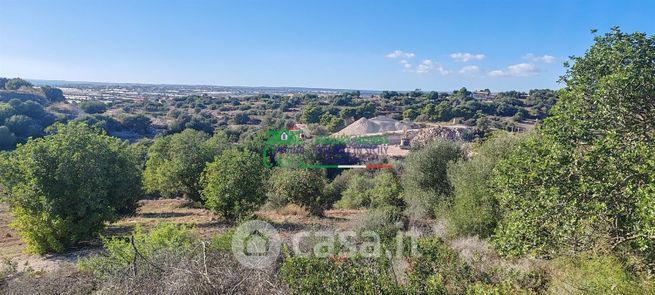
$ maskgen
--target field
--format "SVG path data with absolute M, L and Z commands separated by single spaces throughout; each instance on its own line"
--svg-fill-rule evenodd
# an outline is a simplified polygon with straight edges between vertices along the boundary
M 223 223 L 212 213 L 206 209 L 194 207 L 192 203 L 181 199 L 160 199 L 158 200 L 144 200 L 139 202 L 139 207 L 135 215 L 123 218 L 108 225 L 103 235 L 105 237 L 129 235 L 136 226 L 151 228 L 159 223 L 169 223 L 190 225 L 194 228 L 205 238 L 209 238 L 213 235 L 223 232 L 232 225 Z M 0 204 L 0 258 L 8 259 L 17 264 L 19 271 L 30 269 L 37 271 L 52 271 L 67 265 L 71 265 L 80 257 L 85 257 L 102 252 L 101 240 L 95 240 L 82 243 L 79 248 L 62 254 L 51 254 L 43 256 L 25 253 L 25 246 L 17 232 L 10 227 L 12 217 L 6 204 Z M 292 234 L 304 229 L 328 228 L 340 230 L 347 230 L 353 228 L 353 223 L 365 210 L 328 210 L 323 218 L 309 217 L 304 210 L 296 206 L 291 205 L 279 210 L 257 211 L 256 216 L 269 221 L 280 231 L 281 238 L 287 238 Z

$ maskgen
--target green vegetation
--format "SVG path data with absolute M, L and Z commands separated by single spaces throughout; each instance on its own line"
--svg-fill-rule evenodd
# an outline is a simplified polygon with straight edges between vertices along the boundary
M 411 218 L 419 219 L 435 215 L 435 210 L 441 210 L 450 204 L 452 197 L 452 186 L 448 179 L 447 168 L 450 163 L 458 161 L 464 156 L 460 146 L 456 143 L 445 141 L 434 141 L 423 148 L 413 152 L 406 158 L 403 167 L 402 183 L 404 189 L 403 198 L 407 206 L 407 211 Z
M 38 253 L 53 251 L 61 252 L 79 241 L 93 237 L 103 228 L 104 222 L 114 220 L 121 214 L 130 212 L 135 208 L 136 202 L 141 195 L 141 173 L 134 155 L 127 152 L 127 145 L 119 140 L 99 133 L 85 125 L 72 123 L 67 125 L 54 125 L 53 134 L 40 139 L 30 140 L 16 150 L 8 160 L 2 163 L 2 170 L 7 172 L 2 179 L 2 187 L 16 219 L 13 224 L 27 244 L 30 251 Z
M 290 203 L 294 203 L 307 209 L 310 214 L 318 216 L 322 215 L 324 210 L 330 207 L 333 201 L 329 194 L 325 193 L 325 179 L 321 170 L 311 169 L 292 169 L 276 168 L 271 173 L 269 181 L 269 193 L 276 196 L 277 199 L 285 200 Z
M 515 150 L 509 159 L 502 161 L 495 176 L 502 217 L 494 241 L 497 249 L 503 254 L 511 256 L 534 255 L 544 257 L 584 251 L 617 251 L 624 254 L 630 253 L 640 256 L 652 266 L 655 236 L 654 209 L 654 179 L 655 148 L 653 138 L 655 134 L 655 114 L 643 106 L 650 105 L 655 85 L 640 82 L 655 75 L 652 60 L 655 56 L 655 38 L 640 33 L 628 34 L 614 29 L 605 35 L 596 37 L 596 42 L 583 57 L 573 58 L 574 64 L 563 79 L 567 86 L 562 92 L 562 98 L 538 132 Z
M 177 196 L 181 195 L 195 201 L 201 201 L 200 193 L 201 187 L 199 182 L 201 174 L 209 162 L 225 148 L 225 143 L 218 140 L 213 140 L 204 132 L 189 129 L 177 134 L 156 138 L 153 144 L 149 149 L 144 175 L 144 186 L 147 192 L 159 194 L 166 197 Z
M 227 220 L 232 221 L 246 217 L 265 202 L 265 192 L 264 181 L 265 173 L 263 164 L 260 156 L 249 151 L 240 151 L 234 148 L 224 152 L 205 168 L 200 180 L 202 187 L 201 195 L 206 207 L 217 213 Z
M 459 161 L 450 165 L 447 172 L 449 180 L 453 187 L 453 200 L 452 207 L 448 213 L 448 218 L 451 222 L 455 233 L 459 235 L 477 235 L 481 237 L 488 237 L 493 234 L 500 214 L 494 188 L 489 180 L 498 162 L 508 157 L 512 150 L 521 140 L 520 136 L 506 135 L 497 135 L 474 147 L 472 151 L 473 155 L 466 161 Z

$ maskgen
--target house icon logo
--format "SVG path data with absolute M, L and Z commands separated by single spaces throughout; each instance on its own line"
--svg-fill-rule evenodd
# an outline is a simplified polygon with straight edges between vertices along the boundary
M 282 132 L 280 136 L 280 138 L 282 141 L 286 141 L 288 140 L 288 136 L 286 132 Z
M 232 252 L 236 259 L 245 267 L 256 269 L 264 269 L 271 266 L 278 256 L 280 252 L 281 244 L 281 240 L 275 228 L 270 224 L 266 222 L 258 220 L 255 220 L 246 222 L 238 227 L 235 232 L 232 239 Z

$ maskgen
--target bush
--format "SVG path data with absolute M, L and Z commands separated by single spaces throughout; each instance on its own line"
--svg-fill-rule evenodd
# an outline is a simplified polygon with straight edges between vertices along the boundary
M 434 211 L 437 206 L 444 206 L 448 205 L 452 197 L 452 186 L 449 181 L 447 175 L 447 167 L 449 163 L 457 161 L 462 158 L 463 154 L 459 145 L 453 142 L 438 140 L 430 143 L 421 149 L 411 152 L 407 157 L 403 166 L 402 183 L 405 191 L 403 198 L 408 207 L 412 209 L 413 219 L 417 219 L 434 215 Z
M 409 262 L 409 271 L 407 275 L 407 288 L 414 294 L 462 294 L 471 283 L 471 270 L 469 266 L 459 258 L 458 253 L 451 249 L 440 239 L 436 237 L 419 239 L 417 249 L 421 255 L 410 257 Z
M 169 223 L 163 223 L 146 232 L 139 226 L 136 227 L 131 237 L 121 237 L 103 238 L 103 244 L 106 251 L 106 255 L 93 257 L 78 261 L 78 267 L 83 271 L 90 271 L 97 277 L 104 278 L 117 274 L 125 269 L 135 261 L 135 255 L 139 259 L 149 260 L 159 252 L 164 251 L 176 251 L 179 255 L 183 255 L 192 250 L 191 245 L 199 240 L 196 233 L 187 227 L 182 225 L 177 225 Z
M 227 146 L 219 140 L 215 141 L 211 140 L 205 132 L 188 129 L 180 133 L 168 136 L 156 138 L 153 144 L 149 149 L 144 176 L 144 187 L 150 193 L 158 193 L 165 197 L 175 197 L 181 195 L 194 201 L 201 201 L 200 193 L 201 187 L 199 183 L 200 176 L 207 164 Z
M 491 180 L 492 172 L 498 162 L 508 156 L 519 140 L 516 136 L 501 135 L 496 137 L 489 139 L 479 146 L 474 148 L 472 157 L 467 161 L 461 161 L 448 166 L 448 177 L 454 189 L 453 205 L 448 214 L 455 233 L 461 235 L 477 235 L 483 238 L 492 235 L 499 217 L 498 206 Z
M 353 258 L 349 259 L 304 257 L 286 257 L 281 266 L 280 273 L 292 294 L 403 294 L 401 287 L 397 284 L 389 261 L 385 259 L 375 259 Z
M 373 231 L 377 233 L 383 241 L 391 241 L 396 235 L 396 233 L 404 227 L 404 218 L 401 209 L 393 206 L 385 206 L 376 208 L 370 209 L 357 221 L 356 229 L 359 231 Z
M 233 221 L 245 217 L 253 212 L 256 208 L 264 203 L 266 199 L 264 185 L 265 180 L 264 167 L 262 160 L 260 156 L 249 151 L 240 151 L 236 149 L 231 149 L 224 152 L 211 163 L 207 165 L 201 177 L 202 190 L 201 192 L 202 198 L 208 208 L 219 214 L 228 221 Z
M 356 209 L 368 207 L 372 201 L 369 193 L 373 186 L 373 182 L 369 174 L 358 173 L 350 175 L 345 188 L 343 191 L 339 200 L 335 205 L 335 207 L 343 209 Z
M 15 146 L 16 142 L 16 138 L 12 132 L 5 126 L 0 126 L 0 150 L 6 150 L 13 149 Z
M 98 101 L 83 101 L 78 104 L 78 105 L 83 111 L 89 114 L 93 114 L 104 113 L 107 109 L 107 107 L 105 103 Z
M 70 123 L 66 125 L 57 124 L 53 129 L 55 133 L 40 139 L 32 140 L 21 146 L 9 157 L 7 165 L 2 165 L 2 176 L 0 188 L 5 190 L 15 217 L 13 225 L 19 232 L 31 252 L 42 253 L 52 251 L 61 252 L 79 241 L 93 238 L 103 227 L 105 222 L 114 220 L 121 214 L 133 211 L 141 194 L 141 174 L 136 157 L 127 152 L 127 143 L 102 134 L 84 124 Z
M 552 278 L 548 291 L 553 294 L 652 294 L 655 292 L 652 283 L 642 282 L 633 277 L 622 268 L 622 264 L 615 258 L 611 256 L 595 256 L 587 257 L 580 255 L 573 257 L 564 257 L 556 259 L 553 263 L 551 272 Z
M 272 172 L 269 181 L 269 193 L 276 196 L 278 198 L 283 199 L 303 207 L 308 210 L 310 214 L 318 216 L 322 215 L 324 211 L 332 205 L 333 201 L 330 195 L 325 193 L 325 178 L 320 170 L 312 169 L 295 169 L 275 168 Z

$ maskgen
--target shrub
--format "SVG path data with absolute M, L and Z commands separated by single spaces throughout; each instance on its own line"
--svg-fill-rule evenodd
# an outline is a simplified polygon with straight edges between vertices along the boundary
M 655 145 L 653 139 L 655 135 L 655 113 L 642 106 L 651 104 L 655 85 L 641 83 L 655 75 L 652 61 L 655 57 L 655 37 L 640 33 L 627 34 L 614 27 L 609 33 L 596 37 L 594 43 L 584 56 L 571 59 L 573 64 L 562 79 L 567 86 L 560 91 L 560 98 L 535 136 L 524 143 L 506 160 L 499 163 L 494 177 L 502 218 L 496 230 L 495 245 L 502 254 L 510 256 L 534 255 L 547 257 L 565 252 L 604 251 L 619 249 L 647 257 L 652 269 L 655 243 L 655 221 L 653 211 L 655 207 Z
M 375 259 L 353 258 L 349 259 L 305 257 L 286 257 L 281 266 L 280 273 L 292 294 L 403 294 L 401 287 L 397 284 L 389 261 L 383 258 Z
M 119 214 L 132 212 L 142 194 L 140 185 L 141 174 L 136 157 L 127 151 L 127 143 L 102 134 L 84 124 L 69 123 L 68 125 L 57 124 L 54 128 L 54 134 L 40 139 L 32 140 L 21 146 L 9 157 L 7 165 L 2 165 L 3 176 L 1 188 L 5 189 L 15 217 L 13 225 L 19 232 L 26 243 L 29 251 L 40 253 L 52 251 L 60 252 L 79 241 L 94 237 L 104 227 L 104 222 L 115 220 Z
M 206 206 L 210 209 L 219 214 L 228 221 L 233 221 L 251 214 L 256 208 L 265 202 L 264 175 L 264 166 L 261 157 L 249 151 L 240 151 L 236 149 L 231 149 L 224 152 L 211 163 L 207 165 L 201 177 L 202 189 L 201 194 Z
M 325 178 L 320 170 L 312 169 L 293 169 L 277 168 L 272 171 L 269 181 L 269 192 L 273 195 L 277 195 L 277 198 L 283 198 L 290 202 L 301 206 L 308 210 L 310 214 L 318 216 L 322 215 L 323 211 L 330 207 L 333 201 L 330 195 L 325 193 Z
M 200 193 L 201 187 L 199 183 L 200 176 L 208 162 L 210 162 L 224 149 L 226 144 L 219 141 L 212 141 L 206 133 L 199 131 L 188 129 L 180 133 L 168 136 L 156 138 L 153 144 L 149 149 L 144 176 L 144 187 L 150 193 L 158 193 L 166 197 L 175 197 L 181 195 L 195 201 L 201 201 Z
M 386 170 L 386 169 L 377 173 L 373 179 L 373 187 L 368 192 L 370 199 L 370 205 L 374 208 L 388 206 L 392 206 L 402 208 L 404 207 L 403 201 L 400 195 L 402 188 L 395 173 L 391 170 Z
M 454 189 L 453 205 L 448 214 L 449 219 L 456 234 L 465 235 L 478 235 L 483 238 L 492 235 L 499 217 L 498 205 L 490 179 L 497 162 L 505 158 L 510 154 L 512 149 L 517 143 L 519 138 L 508 135 L 502 135 L 487 140 L 473 150 L 474 155 L 467 161 L 461 161 L 448 166 L 448 177 Z
M 335 204 L 335 207 L 345 209 L 356 209 L 370 206 L 371 200 L 369 192 L 373 186 L 372 180 L 368 174 L 360 174 L 351 175 L 344 190 L 341 195 L 341 199 Z
M 409 271 L 407 275 L 407 288 L 413 294 L 459 294 L 464 292 L 468 285 L 472 283 L 470 278 L 471 272 L 470 267 L 460 259 L 458 253 L 451 249 L 440 239 L 436 237 L 431 237 L 418 240 L 418 250 L 421 255 L 410 257 L 409 262 Z
M 447 176 L 447 167 L 449 163 L 458 161 L 462 156 L 462 151 L 459 145 L 453 142 L 439 140 L 430 143 L 421 149 L 411 152 L 407 157 L 403 167 L 402 182 L 404 190 L 403 198 L 408 207 L 415 214 L 419 214 L 410 217 L 416 219 L 434 215 L 434 211 L 437 206 L 446 205 L 451 201 L 452 193 L 452 187 Z
M 16 138 L 12 132 L 5 126 L 0 126 L 0 150 L 6 150 L 13 149 L 15 146 L 16 142 Z
M 552 278 L 548 291 L 553 294 L 652 294 L 655 290 L 652 285 L 645 282 L 641 283 L 624 270 L 621 263 L 615 258 L 611 256 L 595 256 L 587 257 L 580 255 L 573 257 L 564 257 L 556 259 L 553 263 L 551 272 Z
M 83 111 L 89 114 L 93 114 L 104 113 L 107 109 L 107 108 L 106 104 L 100 101 L 83 101 L 78 104 L 78 105 Z
M 159 252 L 164 251 L 174 251 L 180 255 L 184 255 L 191 250 L 192 244 L 198 241 L 196 233 L 187 227 L 182 225 L 177 225 L 169 223 L 163 223 L 146 232 L 139 226 L 136 227 L 131 237 L 121 237 L 103 238 L 103 244 L 106 251 L 106 255 L 92 257 L 78 261 L 78 267 L 83 271 L 91 271 L 96 277 L 105 278 L 108 276 L 115 275 L 125 269 L 131 264 L 133 264 L 136 258 L 143 260 L 149 260 Z
M 404 224 L 404 218 L 400 208 L 392 206 L 386 206 L 370 209 L 357 221 L 356 228 L 360 231 L 369 230 L 377 233 L 383 241 L 390 241 L 395 237 L 397 232 L 403 228 Z

